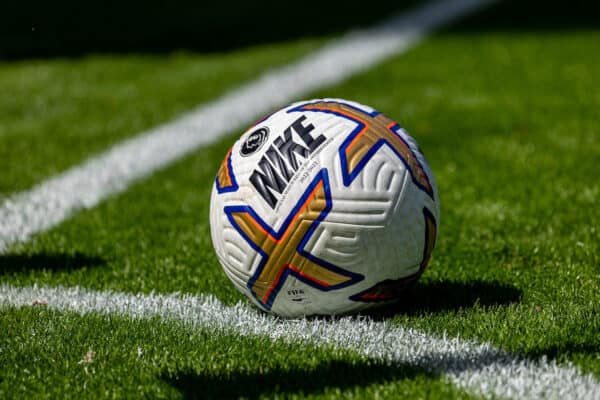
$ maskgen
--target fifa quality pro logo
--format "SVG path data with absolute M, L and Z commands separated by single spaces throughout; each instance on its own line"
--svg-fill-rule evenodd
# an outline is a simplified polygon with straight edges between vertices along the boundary
M 418 279 L 427 267 L 437 238 L 439 215 L 437 188 L 429 165 L 412 137 L 395 121 L 367 106 L 346 100 L 326 99 L 297 103 L 286 107 L 259 121 L 227 154 L 218 171 L 211 199 L 211 235 L 220 262 L 234 285 L 263 310 L 287 317 L 317 314 L 336 314 L 353 312 L 399 299 L 403 289 Z

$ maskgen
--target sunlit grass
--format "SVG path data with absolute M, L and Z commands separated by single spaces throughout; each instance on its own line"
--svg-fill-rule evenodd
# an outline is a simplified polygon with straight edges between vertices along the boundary
M 394 322 L 431 332 L 490 342 L 495 346 L 533 358 L 545 356 L 574 364 L 600 378 L 600 272 L 598 190 L 600 139 L 598 122 L 600 53 L 595 51 L 600 35 L 596 32 L 552 34 L 521 34 L 443 35 L 344 84 L 315 94 L 356 100 L 374 106 L 400 122 L 416 137 L 435 171 L 442 204 L 439 240 L 431 264 L 418 285 L 409 291 L 400 305 L 382 314 Z M 441 379 L 408 367 L 391 368 L 351 353 L 270 342 L 263 339 L 214 336 L 160 320 L 136 321 L 108 316 L 81 316 L 28 307 L 0 310 L 0 395 L 73 397 L 105 395 L 167 397 L 192 395 L 267 397 L 312 395 L 328 398 L 418 397 L 447 398 L 466 397 Z M 86 211 L 26 244 L 15 245 L 8 256 L 0 257 L 3 282 L 14 284 L 80 285 L 91 288 L 138 292 L 212 293 L 228 305 L 242 299 L 222 272 L 211 247 L 208 222 L 209 195 L 216 168 L 237 134 L 196 153 L 91 210 Z M 92 363 L 78 363 L 89 350 L 97 353 Z M 87 152 L 82 151 L 54 168 L 72 164 Z M 22 172 L 13 172 L 14 179 L 35 180 Z M 163 103 L 161 88 L 155 88 L 154 102 Z M 57 140 L 55 154 L 67 145 L 63 138 Z M 140 117 L 139 128 L 157 121 Z M 175 85 L 165 97 L 175 96 L 179 86 Z M 85 122 L 91 127 L 107 115 Z M 148 94 L 148 111 L 156 107 Z M 186 108 L 185 100 L 171 112 Z M 6 187 L 18 187 L 6 179 Z

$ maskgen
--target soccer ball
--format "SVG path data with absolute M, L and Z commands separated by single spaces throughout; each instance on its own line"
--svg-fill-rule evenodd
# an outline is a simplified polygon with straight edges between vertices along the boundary
M 322 99 L 295 103 L 263 118 L 244 133 L 228 152 L 217 173 L 211 197 L 210 220 L 213 245 L 226 274 L 238 289 L 263 310 L 286 317 L 320 314 L 343 314 L 394 301 L 405 287 L 418 279 L 426 267 L 435 243 L 439 218 L 439 199 L 432 171 L 414 139 L 397 123 L 370 107 L 341 99 Z

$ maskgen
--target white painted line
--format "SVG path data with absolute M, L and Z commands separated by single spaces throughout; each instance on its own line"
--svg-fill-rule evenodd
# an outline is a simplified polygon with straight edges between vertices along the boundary
M 45 181 L 30 190 L 13 196 L 0 205 L 0 253 L 12 243 L 27 240 L 30 236 L 59 224 L 79 209 L 93 207 L 108 196 L 123 191 L 132 183 L 171 163 L 197 149 L 249 124 L 260 116 L 315 90 L 335 84 L 393 55 L 405 51 L 419 42 L 427 33 L 487 4 L 494 0 L 451 0 L 433 2 L 370 29 L 351 33 L 294 64 L 267 73 L 258 79 L 190 112 L 179 119 L 142 133 L 83 163 Z
M 0 307 L 13 306 L 20 307 L 46 303 L 45 307 L 82 314 L 93 313 L 114 314 L 135 318 L 147 318 L 158 317 L 180 321 L 197 328 L 205 328 L 231 334 L 267 336 L 274 340 L 330 345 L 340 348 L 353 350 L 371 358 L 382 359 L 391 365 L 410 364 L 446 376 L 452 383 L 474 394 L 490 398 L 501 397 L 524 399 L 600 399 L 600 383 L 591 375 L 582 373 L 572 365 L 561 366 L 545 359 L 535 361 L 522 358 L 499 350 L 488 344 L 481 344 L 456 338 L 435 337 L 416 330 L 359 317 L 347 317 L 339 319 L 283 320 L 262 313 L 241 303 L 228 308 L 211 296 L 196 297 L 187 295 L 136 295 L 112 292 L 99 292 L 78 288 L 48 288 L 28 287 L 18 288 L 3 284 L 0 288 Z

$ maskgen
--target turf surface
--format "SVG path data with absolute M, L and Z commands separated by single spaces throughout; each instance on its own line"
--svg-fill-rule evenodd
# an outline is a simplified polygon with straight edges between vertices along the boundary
M 600 57 L 588 53 L 600 37 L 597 33 L 582 32 L 567 34 L 520 34 L 517 41 L 514 35 L 488 34 L 477 37 L 445 37 L 432 41 L 408 55 L 336 89 L 335 96 L 364 99 L 366 103 L 379 102 L 381 110 L 389 115 L 400 114 L 402 124 L 417 136 L 436 173 L 441 193 L 442 217 L 440 237 L 431 266 L 414 292 L 425 304 L 401 306 L 395 319 L 400 323 L 436 332 L 488 340 L 503 348 L 537 357 L 545 354 L 563 360 L 571 360 L 600 377 L 600 265 L 597 200 L 599 195 L 600 130 L 597 123 L 597 111 L 600 99 L 592 88 L 600 87 L 600 80 L 593 72 L 600 64 Z M 389 82 L 384 88 L 376 82 Z
M 58 173 L 92 155 L 123 139 L 167 121 L 197 105 L 209 101 L 244 82 L 254 79 L 266 70 L 291 61 L 318 47 L 322 40 L 312 39 L 272 45 L 265 45 L 231 52 L 205 55 L 181 52 L 166 56 L 146 55 L 113 56 L 109 55 L 94 55 L 76 59 L 64 59 L 8 63 L 0 64 L 0 87 L 9 95 L 0 97 L 0 171 L 0 197 L 15 191 L 23 190 L 51 175 Z
M 81 316 L 50 311 L 40 307 L 6 310 L 3 320 L 8 329 L 0 338 L 0 348 L 20 350 L 0 353 L 0 360 L 5 367 L 0 384 L 0 397 L 11 397 L 35 393 L 37 398 L 79 398 L 83 396 L 172 398 L 180 395 L 189 398 L 272 398 L 276 396 L 294 398 L 362 398 L 376 396 L 432 397 L 437 398 L 468 397 L 437 377 L 410 366 L 387 366 L 380 360 L 367 359 L 346 351 L 277 342 L 262 338 L 226 336 L 203 330 L 192 330 L 180 324 L 158 319 L 135 321 L 113 316 Z
M 400 306 L 374 316 L 430 332 L 477 339 L 532 358 L 544 356 L 572 363 L 600 379 L 600 260 L 598 222 L 600 135 L 598 124 L 600 54 L 596 51 L 600 36 L 596 30 L 556 34 L 500 32 L 479 34 L 445 32 L 417 48 L 339 86 L 314 95 L 350 98 L 373 106 L 395 118 L 416 137 L 434 169 L 442 197 L 441 234 L 429 269 Z M 80 316 L 33 307 L 0 309 L 0 397 L 39 397 L 48 391 L 50 397 L 113 396 L 191 397 L 201 387 L 211 396 L 284 397 L 412 397 L 455 398 L 467 396 L 441 379 L 407 367 L 391 368 L 353 354 L 230 336 L 217 336 L 157 320 L 135 322 L 111 316 Z M 202 150 L 92 209 L 84 212 L 26 244 L 18 244 L 0 258 L 1 282 L 16 284 L 76 285 L 133 292 L 163 292 L 212 293 L 228 304 L 242 299 L 220 270 L 209 241 L 208 199 L 214 173 L 235 136 Z M 83 148 L 55 169 L 70 165 L 109 142 L 100 142 L 90 150 Z M 24 168 L 11 171 L 12 180 L 33 182 L 53 169 L 32 178 Z M 99 120 L 116 118 L 114 108 L 79 122 L 92 127 Z M 91 363 L 78 363 L 89 350 L 97 352 Z M 56 149 L 68 147 L 65 137 L 57 135 Z M 159 86 L 154 101 L 162 102 Z M 184 101 L 171 112 L 185 109 Z M 17 71 L 29 66 L 9 65 Z M 73 105 L 85 108 L 74 96 Z M 12 183 L 5 187 L 15 190 L 20 185 Z M 124 132 L 130 135 L 136 121 Z M 9 140 L 0 135 L 2 146 Z

